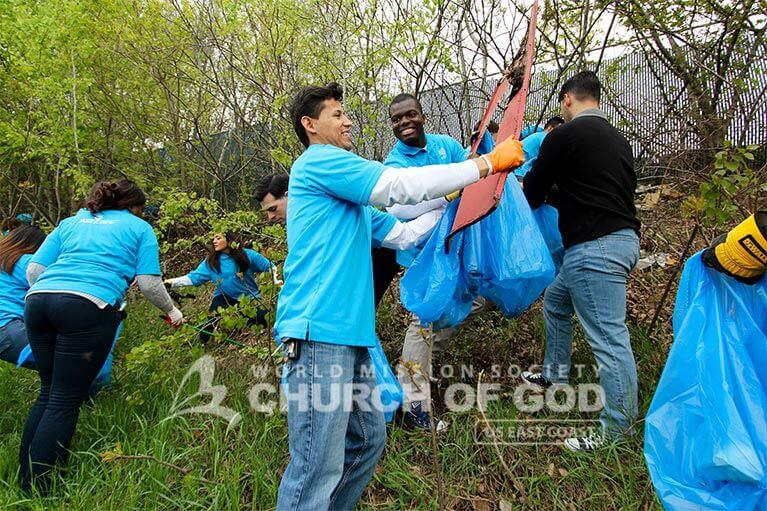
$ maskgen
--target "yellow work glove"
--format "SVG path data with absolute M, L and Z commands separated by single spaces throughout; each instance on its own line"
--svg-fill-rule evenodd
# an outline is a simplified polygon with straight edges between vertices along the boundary
M 491 169 L 490 173 L 497 173 L 512 170 L 525 162 L 524 154 L 521 142 L 511 137 L 509 137 L 495 146 L 495 148 L 489 153 L 479 157 L 485 159 L 490 165 Z
M 451 202 L 456 199 L 460 197 L 464 189 L 460 189 L 456 191 L 449 194 L 444 197 L 448 201 L 446 202 Z
M 702 257 L 703 261 L 706 265 L 739 281 L 748 284 L 753 284 L 760 280 L 767 270 L 767 211 L 759 211 L 734 228 L 726 235 L 721 236 L 715 240 L 711 247 L 705 250 Z

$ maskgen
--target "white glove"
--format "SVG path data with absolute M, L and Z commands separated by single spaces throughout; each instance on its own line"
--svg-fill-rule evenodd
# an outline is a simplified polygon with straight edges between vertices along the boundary
M 171 325 L 178 327 L 184 322 L 184 318 L 182 312 L 174 305 L 171 310 L 166 313 L 168 319 Z

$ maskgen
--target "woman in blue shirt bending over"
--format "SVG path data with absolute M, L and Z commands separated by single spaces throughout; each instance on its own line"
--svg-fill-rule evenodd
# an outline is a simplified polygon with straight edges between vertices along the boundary
M 45 239 L 45 235 L 38 227 L 23 225 L 12 230 L 0 240 L 0 359 L 16 365 L 20 353 L 28 344 L 27 333 L 24 322 L 24 299 L 29 287 L 26 276 L 26 272 L 33 255 L 42 244 Z
M 269 260 L 254 250 L 242 247 L 239 234 L 231 232 L 214 234 L 206 259 L 200 263 L 196 269 L 185 276 L 169 279 L 164 282 L 173 288 L 183 286 L 199 286 L 207 282 L 213 282 L 215 290 L 208 312 L 215 313 L 219 307 L 226 308 L 237 303 L 240 297 L 259 298 L 260 291 L 254 279 L 254 273 L 270 272 L 273 265 Z M 251 323 L 267 326 L 266 317 L 267 311 L 259 306 L 256 318 Z M 215 322 L 208 322 L 199 338 L 204 342 L 208 340 Z
M 157 239 L 151 226 L 139 217 L 146 201 L 143 191 L 132 181 L 121 180 L 114 182 L 98 182 L 91 190 L 83 209 L 60 223 L 32 258 L 27 269 L 27 278 L 31 285 L 25 304 L 25 322 L 29 340 L 40 377 L 40 393 L 28 416 L 22 435 L 19 478 L 22 489 L 28 492 L 34 484 L 43 494 L 49 490 L 52 466 L 66 462 L 70 443 L 76 427 L 80 407 L 88 394 L 90 386 L 109 354 L 117 328 L 122 318 L 119 308 L 129 285 L 135 279 L 140 290 L 149 301 L 163 311 L 174 326 L 183 323 L 183 315 L 174 305 L 162 283 Z

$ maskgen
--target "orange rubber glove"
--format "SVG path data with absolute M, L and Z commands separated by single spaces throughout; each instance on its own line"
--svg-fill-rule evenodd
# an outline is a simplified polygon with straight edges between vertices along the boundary
M 490 164 L 493 174 L 500 172 L 510 171 L 522 165 L 525 161 L 524 154 L 521 142 L 511 137 L 509 137 L 495 146 L 495 148 L 489 153 L 479 157 L 486 159 Z

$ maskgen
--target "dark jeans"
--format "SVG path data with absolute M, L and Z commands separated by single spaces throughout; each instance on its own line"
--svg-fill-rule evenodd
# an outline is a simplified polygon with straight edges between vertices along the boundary
M 238 300 L 224 294 L 220 294 L 214 296 L 209 307 L 209 313 L 215 313 L 219 307 L 227 308 L 239 302 Z M 211 338 L 219 319 L 217 315 L 208 320 L 200 326 L 200 330 L 198 337 L 201 342 L 205 343 Z M 248 321 L 248 325 L 259 324 L 266 328 L 268 325 L 266 318 L 268 311 L 259 307 L 257 310 L 257 314 L 256 318 L 252 318 Z
M 23 490 L 29 491 L 33 483 L 43 492 L 47 491 L 50 481 L 50 470 L 54 465 L 66 462 L 69 446 L 75 430 L 81 405 L 87 396 L 91 384 L 108 356 L 121 317 L 117 307 L 111 305 L 102 310 L 85 298 L 65 293 L 40 293 L 27 297 L 25 308 L 25 322 L 31 347 L 36 360 L 40 377 L 40 393 L 27 418 L 21 441 L 19 483 Z
M 372 248 L 372 268 L 374 284 L 374 301 L 376 308 L 394 278 L 400 270 L 400 267 L 396 260 L 396 251 L 388 248 Z

